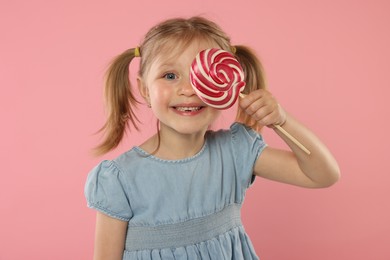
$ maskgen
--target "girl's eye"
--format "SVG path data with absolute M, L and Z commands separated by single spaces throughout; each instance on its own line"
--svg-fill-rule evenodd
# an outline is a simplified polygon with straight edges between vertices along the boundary
M 173 80 L 177 79 L 177 76 L 173 73 L 166 73 L 164 76 L 165 79 L 169 80 Z

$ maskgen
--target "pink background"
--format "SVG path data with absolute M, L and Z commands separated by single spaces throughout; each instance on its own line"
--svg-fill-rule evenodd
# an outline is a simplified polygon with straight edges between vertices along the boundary
M 88 0 L 38 1 L 14 1 L 0 2 L 0 116 L 1 120 L 0 151 L 1 168 L 0 175 L 0 259 L 92 259 L 95 212 L 86 208 L 83 190 L 86 173 L 104 157 L 93 158 L 89 151 L 99 140 L 93 133 L 103 124 L 104 116 L 102 101 L 102 76 L 108 62 L 115 55 L 129 47 L 134 47 L 149 28 L 160 20 L 177 16 L 204 15 L 216 21 L 231 35 L 233 43 L 250 45 L 259 53 L 265 66 L 270 89 L 284 107 L 317 133 L 333 151 L 341 166 L 342 180 L 330 189 L 311 190 L 294 187 L 259 179 L 248 193 L 243 213 L 244 224 L 261 259 L 314 259 L 318 260 L 333 259 L 390 259 L 390 218 L 389 121 L 390 2 L 385 0 L 295 1 L 235 1 L 230 3 L 225 0 L 105 1 Z M 150 135 L 154 129 L 154 118 L 141 106 L 144 130 L 125 142 L 118 150 L 104 158 L 112 158 Z M 264 134 L 270 145 L 283 146 L 274 133 L 267 128 Z M 217 124 L 224 127 L 229 126 L 234 110 L 225 112 Z

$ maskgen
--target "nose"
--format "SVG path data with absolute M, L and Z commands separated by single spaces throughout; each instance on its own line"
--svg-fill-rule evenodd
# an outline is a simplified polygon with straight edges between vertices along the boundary
M 195 95 L 195 92 L 191 84 L 189 79 L 188 79 L 184 81 L 183 81 L 179 88 L 179 93 L 180 95 L 191 96 Z

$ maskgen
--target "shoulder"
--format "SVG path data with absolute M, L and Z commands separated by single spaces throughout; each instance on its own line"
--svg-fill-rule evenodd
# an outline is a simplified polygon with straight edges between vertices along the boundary
M 263 140 L 263 139 L 262 135 L 254 130 L 250 127 L 241 123 L 236 122 L 231 125 L 230 130 L 232 134 L 232 137 L 238 139 L 238 138 L 255 139 L 259 139 Z
M 128 221 L 132 215 L 129 203 L 129 187 L 127 179 L 123 175 L 122 171 L 114 161 L 110 160 L 105 160 L 92 169 L 88 175 L 84 190 L 84 194 L 86 198 L 88 206 L 97 210 L 107 215 L 124 221 Z
M 103 160 L 92 169 L 89 174 L 89 177 L 96 177 L 100 175 L 108 175 L 106 176 L 115 175 L 119 175 L 121 171 L 113 160 Z
M 263 141 L 263 137 L 258 133 L 251 128 L 241 123 L 236 122 L 231 125 L 229 129 L 223 129 L 215 131 L 209 131 L 207 134 L 207 138 L 210 140 L 222 141 L 224 142 L 230 140 L 232 143 L 239 142 L 242 140 L 251 140 L 258 139 Z
M 238 158 L 239 160 L 250 157 L 257 158 L 258 156 L 264 149 L 267 146 L 262 136 L 251 128 L 243 124 L 239 123 L 233 123 L 229 129 L 224 129 L 216 131 L 209 131 L 206 137 L 207 143 L 212 152 L 212 153 L 231 154 L 234 158 Z
M 141 166 L 141 168 L 147 164 L 149 160 L 144 160 L 150 157 L 150 155 L 146 151 L 136 145 L 129 150 L 128 151 L 121 154 L 112 160 L 109 160 L 102 163 L 109 164 L 111 168 L 115 169 L 120 172 L 119 173 L 129 177 L 130 173 L 138 172 L 137 171 Z
M 138 161 L 133 157 L 137 157 L 136 156 L 133 148 L 130 150 L 122 154 L 116 158 L 112 160 L 103 160 L 90 171 L 87 177 L 85 188 L 86 194 L 90 194 L 96 192 L 100 187 L 104 187 L 104 190 L 110 190 L 115 191 L 120 187 L 127 191 L 128 189 L 130 180 L 129 179 L 130 174 L 128 173 L 135 167 L 131 166 Z
M 117 165 L 114 161 L 110 160 L 104 160 L 96 166 L 89 172 L 86 183 L 86 190 L 89 191 L 94 190 L 98 187 L 103 184 L 107 187 L 111 187 L 115 190 L 115 186 L 123 182 L 124 182 L 121 169 Z

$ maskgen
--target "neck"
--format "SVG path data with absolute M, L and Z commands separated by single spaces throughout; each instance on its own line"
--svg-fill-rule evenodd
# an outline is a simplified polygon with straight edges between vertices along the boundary
M 185 134 L 173 133 L 168 130 L 160 129 L 160 136 L 157 134 L 153 136 L 144 143 L 141 148 L 159 158 L 169 160 L 176 160 L 188 158 L 197 154 L 202 148 L 204 144 L 204 138 L 206 130 L 199 132 L 191 134 Z

